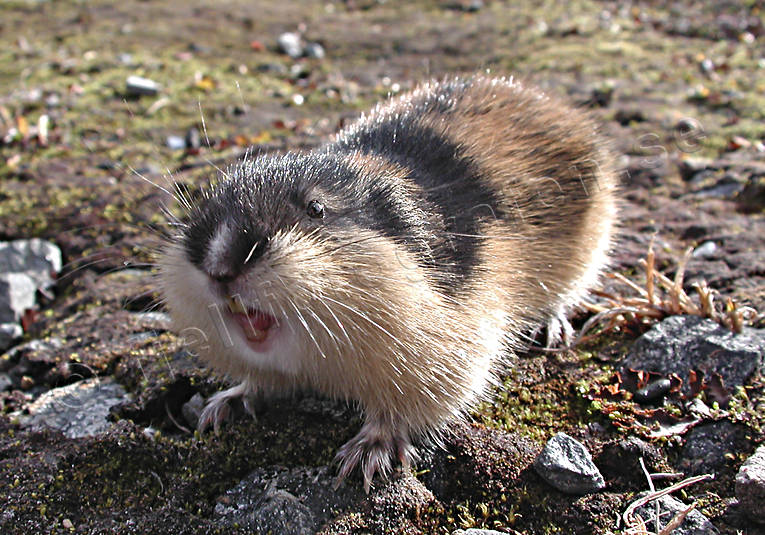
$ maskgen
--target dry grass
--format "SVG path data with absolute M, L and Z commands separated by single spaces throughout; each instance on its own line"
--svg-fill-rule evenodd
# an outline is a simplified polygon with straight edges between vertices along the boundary
M 655 526 L 655 531 L 649 531 L 646 520 L 636 513 L 637 509 L 660 498 L 699 482 L 713 478 L 712 474 L 706 474 L 687 478 L 662 490 L 656 490 L 653 483 L 653 478 L 666 477 L 673 477 L 680 474 L 649 474 L 641 457 L 640 463 L 647 480 L 650 492 L 646 495 L 633 501 L 624 512 L 620 520 L 624 523 L 623 535 L 669 535 L 680 526 L 685 518 L 696 506 L 695 502 L 676 514 L 667 524 L 662 526 L 659 502 L 656 502 L 653 517 L 648 519 Z
M 722 304 L 717 291 L 709 287 L 705 281 L 694 284 L 695 294 L 692 298 L 683 288 L 685 269 L 693 249 L 688 248 L 678 265 L 674 278 L 671 279 L 656 269 L 652 240 L 645 258 L 639 261 L 645 272 L 645 282 L 643 287 L 618 273 L 609 274 L 608 277 L 616 280 L 627 289 L 622 296 L 601 290 L 592 292 L 603 300 L 598 304 L 587 303 L 582 306 L 594 314 L 583 326 L 572 345 L 588 340 L 587 332 L 600 324 L 605 332 L 631 324 L 640 323 L 651 323 L 673 315 L 696 315 L 711 319 L 737 333 L 741 332 L 744 325 L 757 323 L 765 319 L 765 314 L 758 313 L 754 308 L 736 304 L 730 297 Z

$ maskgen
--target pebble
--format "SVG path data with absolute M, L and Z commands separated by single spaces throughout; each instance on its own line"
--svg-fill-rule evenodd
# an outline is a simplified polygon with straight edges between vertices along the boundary
M 476 12 L 484 7 L 484 0 L 461 0 L 459 3 L 459 7 L 462 11 L 469 12 Z
M 728 456 L 749 445 L 745 435 L 745 428 L 738 424 L 734 424 L 726 420 L 719 421 L 697 426 L 688 433 L 679 464 L 682 471 L 691 475 L 697 475 L 717 472 L 728 463 Z
M 534 462 L 534 469 L 543 479 L 560 491 L 572 494 L 585 494 L 605 488 L 605 481 L 598 469 L 594 464 L 590 453 L 581 443 L 564 433 L 558 433 L 550 439 Z
M 23 328 L 17 323 L 10 322 L 0 324 L 0 352 L 4 352 L 13 345 L 13 343 L 21 338 L 23 334 Z
M 205 400 L 201 394 L 196 393 L 187 402 L 182 405 L 181 410 L 182 415 L 187 424 L 193 429 L 197 429 L 199 420 L 205 404 Z
M 185 139 L 185 144 L 187 148 L 194 149 L 199 149 L 201 146 L 201 136 L 200 132 L 196 127 L 192 127 L 186 132 Z
M 488 529 L 484 529 L 470 528 L 465 530 L 459 529 L 451 533 L 451 535 L 505 535 L 505 533 L 494 530 Z
M 20 421 L 22 426 L 35 428 L 47 427 L 59 430 L 69 438 L 76 438 L 95 435 L 108 430 L 112 423 L 107 419 L 110 407 L 129 400 L 130 396 L 121 385 L 109 379 L 95 377 L 53 389 L 43 394 L 36 400 L 24 408 L 28 415 L 20 412 L 14 414 Z
M 763 506 L 765 503 L 765 445 L 758 448 L 752 456 L 743 463 L 737 474 L 735 481 L 735 492 L 740 506 L 744 513 L 754 521 L 765 525 L 765 515 L 763 511 Z
M 285 32 L 278 37 L 277 42 L 280 49 L 281 50 L 292 58 L 296 59 L 302 56 L 304 52 L 301 36 L 297 33 L 291 32 Z
M 312 42 L 305 45 L 304 53 L 307 57 L 317 59 L 323 59 L 325 56 L 325 51 L 324 47 L 320 44 L 315 42 Z
M 166 138 L 166 145 L 172 150 L 182 150 L 186 148 L 186 142 L 184 138 L 180 136 L 171 135 Z
M 765 330 L 745 327 L 741 333 L 737 334 L 709 319 L 691 315 L 670 316 L 654 326 L 640 337 L 632 346 L 621 367 L 624 371 L 628 368 L 656 372 L 664 376 L 674 373 L 686 380 L 691 369 L 703 370 L 709 378 L 712 373 L 719 373 L 728 389 L 742 385 L 756 372 L 763 369 L 765 362 Z M 683 393 L 691 392 L 687 379 L 683 386 Z
M 671 387 L 671 380 L 664 378 L 653 381 L 644 387 L 639 389 L 634 393 L 633 398 L 637 403 L 644 404 L 653 402 L 663 398 L 669 391 Z
M 23 273 L 7 273 L 5 274 L 0 274 L 0 323 L 14 323 L 19 321 L 25 311 L 34 307 L 36 302 L 36 285 L 34 279 Z
M 126 81 L 126 92 L 128 96 L 153 96 L 157 95 L 161 87 L 158 83 L 150 79 L 134 75 L 130 75 Z
M 55 282 L 53 276 L 62 270 L 62 252 L 54 243 L 37 238 L 25 240 L 17 240 L 6 242 L 0 242 L 0 273 L 24 273 L 35 281 L 37 288 L 44 290 L 52 286 Z
M 219 498 L 214 510 L 217 524 L 223 527 L 236 525 L 240 528 L 258 533 L 275 533 L 287 535 L 313 534 L 329 519 L 332 512 L 347 510 L 364 496 L 363 491 L 355 485 L 343 484 L 335 491 L 335 475 L 329 467 L 298 467 L 288 469 L 276 467 L 258 469 L 248 475 Z
M 10 376 L 6 373 L 0 373 L 0 392 L 6 391 L 11 389 L 13 385 L 13 382 Z
M 713 256 L 717 250 L 716 242 L 710 241 L 706 241 L 697 247 L 693 250 L 692 255 L 695 258 L 708 258 Z
M 456 531 L 452 531 L 452 535 L 505 535 L 505 533 L 501 531 L 497 531 L 492 529 L 485 529 L 471 528 L 469 529 L 459 529 Z
M 713 161 L 709 159 L 691 157 L 687 157 L 679 161 L 678 166 L 681 177 L 685 181 L 692 181 L 696 175 L 701 172 L 713 168 Z

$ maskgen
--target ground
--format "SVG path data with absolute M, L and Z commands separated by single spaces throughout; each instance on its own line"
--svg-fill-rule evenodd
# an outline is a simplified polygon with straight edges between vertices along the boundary
M 4 45 L 0 51 L 0 239 L 43 237 L 61 246 L 66 264 L 53 294 L 40 300 L 39 312 L 27 317 L 25 341 L 58 339 L 62 345 L 53 352 L 31 355 L 24 385 L 0 393 L 0 492 L 7 497 L 0 523 L 6 533 L 130 533 L 246 533 L 215 521 L 215 501 L 254 468 L 273 466 L 324 466 L 360 425 L 352 407 L 318 413 L 293 400 L 280 400 L 262 410 L 257 423 L 241 418 L 217 436 L 192 434 L 182 422 L 181 406 L 198 392 L 207 397 L 225 384 L 183 351 L 178 339 L 142 315 L 158 297 L 151 278 L 153 255 L 168 227 L 164 210 L 182 216 L 182 209 L 167 192 L 174 180 L 192 195 L 253 145 L 256 152 L 314 147 L 374 102 L 426 78 L 480 71 L 519 77 L 591 109 L 621 162 L 624 201 L 613 269 L 641 284 L 639 262 L 654 239 L 659 267 L 672 277 L 684 250 L 711 241 L 718 247 L 711 256 L 694 257 L 687 266 L 686 281 L 703 280 L 741 305 L 765 309 L 765 48 L 761 2 L 567 2 L 345 0 L 316 2 L 5 1 L 0 9 Z M 527 533 L 617 533 L 616 520 L 635 493 L 648 488 L 641 472 L 619 472 L 619 441 L 639 433 L 624 414 L 606 411 L 600 394 L 629 346 L 647 325 L 602 334 L 573 352 L 521 354 L 501 387 L 416 475 L 435 496 L 426 508 L 381 522 L 371 517 L 388 514 L 384 494 L 346 514 L 328 532 L 448 533 L 459 527 L 485 527 Z M 105 436 L 70 440 L 55 432 L 25 431 L 8 415 L 47 389 L 93 375 L 113 377 L 135 397 L 112 412 L 117 425 Z M 717 479 L 685 490 L 722 533 L 757 533 L 732 507 L 734 472 L 763 439 L 762 379 L 756 377 L 735 395 L 740 412 L 721 412 L 718 419 L 738 420 L 742 433 Z M 577 499 L 553 491 L 526 467 L 545 440 L 558 431 L 567 431 L 589 445 L 610 483 L 609 491 Z M 292 59 L 277 47 L 278 35 L 292 30 L 323 46 L 325 57 Z M 674 470 L 683 461 L 679 439 L 653 440 L 654 467 Z M 161 85 L 157 95 L 132 95 L 125 86 L 130 75 L 145 77 Z M 19 362 L 5 356 L 2 371 Z M 173 149 L 169 136 L 187 139 Z M 584 311 L 575 318 L 578 327 L 589 317 Z

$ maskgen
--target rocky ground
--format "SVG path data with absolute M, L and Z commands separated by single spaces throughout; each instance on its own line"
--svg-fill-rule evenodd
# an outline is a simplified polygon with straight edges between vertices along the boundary
M 494 1 L 194 2 L 3 2 L 0 16 L 0 240 L 0 280 L 0 459 L 0 530 L 4 533 L 444 533 L 482 528 L 502 533 L 658 533 L 678 512 L 696 504 L 674 533 L 765 534 L 764 359 L 763 311 L 765 307 L 765 32 L 761 2 L 526 2 Z M 687 248 L 692 248 L 682 281 L 689 296 L 702 279 L 714 290 L 719 307 L 730 297 L 751 323 L 739 335 L 711 320 L 674 314 L 693 307 L 666 293 L 654 307 L 637 307 L 598 324 L 574 351 L 520 353 L 502 388 L 424 458 L 413 473 L 401 473 L 364 495 L 358 476 L 333 491 L 333 452 L 357 431 L 361 420 L 351 407 L 307 396 L 260 403 L 257 423 L 242 415 L 215 436 L 192 432 L 201 401 L 226 384 L 186 353 L 169 329 L 152 281 L 152 253 L 168 228 L 163 210 L 183 214 L 165 189 L 175 181 L 193 197 L 202 185 L 251 146 L 262 152 L 315 146 L 372 103 L 428 77 L 485 70 L 522 77 L 593 110 L 621 159 L 625 200 L 613 271 L 635 284 L 608 279 L 598 300 L 606 311 L 633 302 L 647 282 L 641 263 L 653 239 L 657 269 L 673 280 Z M 636 509 L 640 496 L 678 484 L 684 487 Z M 590 309 L 575 317 L 578 328 L 597 311 Z

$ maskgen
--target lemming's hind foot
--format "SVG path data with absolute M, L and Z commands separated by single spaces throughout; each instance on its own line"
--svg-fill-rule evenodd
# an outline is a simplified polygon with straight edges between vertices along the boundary
M 242 398 L 244 408 L 254 419 L 255 413 L 247 394 L 251 393 L 251 388 L 249 382 L 243 382 L 236 386 L 222 391 L 215 394 L 209 399 L 200 416 L 197 428 L 202 434 L 212 423 L 215 434 L 219 433 L 220 424 L 228 419 L 231 413 L 231 409 L 230 402 L 235 399 Z
M 564 310 L 560 310 L 548 320 L 546 327 L 546 342 L 545 347 L 550 348 L 554 347 L 560 344 L 568 347 L 574 339 L 574 329 L 568 319 Z
M 374 476 L 377 472 L 382 478 L 387 478 L 392 471 L 395 460 L 399 461 L 404 469 L 408 469 L 416 458 L 416 452 L 405 430 L 393 430 L 390 423 L 377 420 L 368 420 L 357 435 L 341 447 L 334 460 L 340 464 L 336 487 L 359 465 L 363 476 L 363 484 L 365 492 L 369 493 Z

